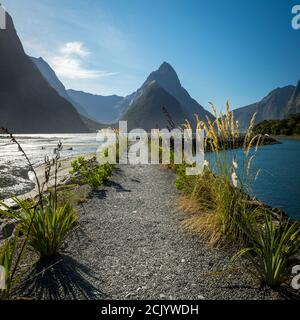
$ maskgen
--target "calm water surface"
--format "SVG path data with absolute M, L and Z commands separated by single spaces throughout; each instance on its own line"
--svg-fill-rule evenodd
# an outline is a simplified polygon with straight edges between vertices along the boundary
M 300 140 L 281 140 L 281 144 L 271 145 L 261 147 L 254 159 L 252 168 L 253 176 L 260 170 L 261 171 L 251 187 L 253 195 L 270 206 L 282 209 L 290 215 L 294 219 L 300 220 Z M 231 164 L 233 157 L 237 156 L 237 160 L 239 167 L 237 174 L 241 177 L 241 169 L 244 159 L 244 154 L 242 150 L 226 150 L 227 161 Z M 207 154 L 206 156 L 211 165 L 214 162 L 212 154 Z

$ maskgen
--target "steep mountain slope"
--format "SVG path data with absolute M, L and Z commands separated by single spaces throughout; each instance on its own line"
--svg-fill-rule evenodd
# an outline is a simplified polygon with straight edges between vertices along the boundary
M 12 131 L 19 133 L 61 133 L 88 132 L 88 130 L 80 118 L 78 113 L 70 103 L 59 95 L 48 83 L 43 77 L 36 66 L 26 54 L 18 37 L 11 17 L 7 13 L 7 29 L 0 31 L 0 112 L 1 116 L 0 121 L 0 125 L 5 127 Z
M 300 79 L 291 97 L 287 106 L 287 113 L 288 115 L 298 113 L 300 112 Z
M 75 107 L 78 112 L 86 117 L 90 117 L 86 111 L 81 105 L 70 98 L 63 83 L 59 80 L 56 74 L 52 68 L 50 66 L 44 59 L 40 57 L 41 58 L 30 57 L 31 59 L 35 64 L 38 68 L 41 73 L 48 82 L 52 88 L 53 88 L 57 91 L 60 96 L 66 99 Z
M 257 112 L 255 124 L 262 122 L 263 120 L 280 119 L 285 118 L 288 114 L 287 106 L 289 101 L 295 90 L 294 86 L 290 85 L 282 88 L 278 88 L 272 91 L 265 97 L 259 102 L 234 110 L 235 119 L 239 121 L 240 130 L 245 131 L 249 125 L 250 121 L 252 117 L 255 112 Z
M 89 131 L 94 133 L 95 132 L 102 129 L 109 127 L 114 128 L 117 126 L 117 123 L 112 125 L 102 124 L 84 116 L 85 115 L 80 115 L 81 118 L 84 124 L 88 127 Z
M 88 115 L 93 119 L 99 122 L 104 123 L 111 123 L 116 121 L 119 119 L 120 113 L 118 106 L 117 106 L 119 102 L 123 101 L 124 98 L 116 95 L 108 96 L 92 95 L 94 94 L 87 93 L 80 91 L 71 90 L 67 90 L 69 97 L 74 101 L 84 107 Z
M 168 122 L 166 116 L 164 115 L 163 108 L 165 108 L 171 117 L 173 121 L 177 125 L 182 124 L 186 118 L 186 116 L 183 111 L 179 102 L 171 95 L 164 89 L 159 87 L 154 81 L 148 85 L 143 92 L 133 103 L 122 117 L 122 120 L 127 120 L 128 124 L 128 130 L 131 130 L 135 128 L 140 128 L 144 129 L 148 131 L 154 128 L 160 128 L 160 129 L 168 127 Z
M 205 119 L 206 115 L 212 119 L 213 119 L 213 115 L 209 112 L 204 109 L 201 105 L 196 102 L 182 86 L 178 77 L 175 71 L 170 64 L 164 62 L 159 68 L 159 69 L 151 73 L 140 89 L 139 89 L 134 93 L 126 97 L 119 105 L 119 109 L 124 111 L 128 110 L 143 93 L 145 89 L 151 83 L 155 80 L 155 83 L 166 91 L 176 99 L 180 104 L 185 115 L 185 118 L 194 123 L 195 119 L 194 114 L 198 114 L 200 118 Z

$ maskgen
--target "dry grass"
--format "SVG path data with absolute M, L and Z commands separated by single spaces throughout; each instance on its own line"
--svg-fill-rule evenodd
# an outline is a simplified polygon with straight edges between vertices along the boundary
M 255 113 L 250 122 L 248 132 L 243 136 L 241 136 L 238 124 L 235 120 L 233 112 L 230 112 L 229 104 L 227 100 L 225 116 L 221 112 L 218 116 L 215 106 L 211 104 L 212 110 L 215 117 L 214 122 L 207 117 L 205 121 L 201 120 L 196 115 L 197 123 L 197 129 L 204 129 L 205 133 L 205 145 L 207 149 L 211 151 L 214 159 L 214 165 L 217 175 L 214 174 L 210 166 L 200 175 L 194 178 L 185 177 L 183 168 L 177 170 L 178 177 L 177 184 L 185 194 L 185 198 L 180 200 L 180 205 L 183 210 L 194 216 L 188 218 L 184 225 L 185 227 L 197 232 L 211 245 L 216 246 L 224 245 L 230 243 L 237 243 L 241 246 L 247 243 L 247 237 L 244 233 L 241 226 L 248 224 L 260 216 L 259 210 L 252 210 L 249 201 L 247 193 L 251 188 L 253 174 L 251 168 L 252 163 L 259 148 L 262 143 L 262 136 L 253 136 L 253 130 L 255 119 Z M 242 147 L 243 147 L 245 161 L 241 164 L 236 162 L 237 157 L 235 153 L 232 163 L 230 163 L 225 150 L 230 149 L 236 150 L 241 144 L 241 139 L 243 139 Z M 184 128 L 190 129 L 191 125 L 186 121 Z
M 177 200 L 177 207 L 181 210 L 190 215 L 200 215 L 204 212 L 201 209 L 201 207 L 197 201 L 186 195 L 181 195 Z

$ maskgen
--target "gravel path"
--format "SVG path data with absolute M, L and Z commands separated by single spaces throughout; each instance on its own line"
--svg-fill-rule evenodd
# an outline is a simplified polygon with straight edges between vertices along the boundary
M 118 166 L 111 181 L 105 188 L 92 194 L 88 202 L 79 210 L 81 215 L 81 230 L 72 239 L 57 262 L 50 261 L 48 274 L 44 272 L 42 277 L 32 283 L 28 293 L 34 294 L 36 298 L 67 299 L 198 299 L 271 299 L 277 297 L 273 292 L 259 289 L 259 285 L 245 272 L 240 269 L 232 273 L 225 273 L 218 275 L 209 275 L 210 272 L 232 267 L 229 260 L 231 255 L 218 250 L 209 249 L 200 241 L 198 237 L 179 228 L 185 215 L 176 208 L 177 191 L 174 186 L 174 174 L 157 166 L 145 166 Z M 35 273 L 46 265 L 44 261 L 42 266 L 36 268 Z

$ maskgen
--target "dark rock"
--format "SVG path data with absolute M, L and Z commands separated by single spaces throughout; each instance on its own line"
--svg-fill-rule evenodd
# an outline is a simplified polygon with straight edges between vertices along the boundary
M 5 220 L 1 222 L 0 229 L 0 241 L 2 241 L 11 237 L 15 229 L 16 225 L 16 221 L 10 220 Z

